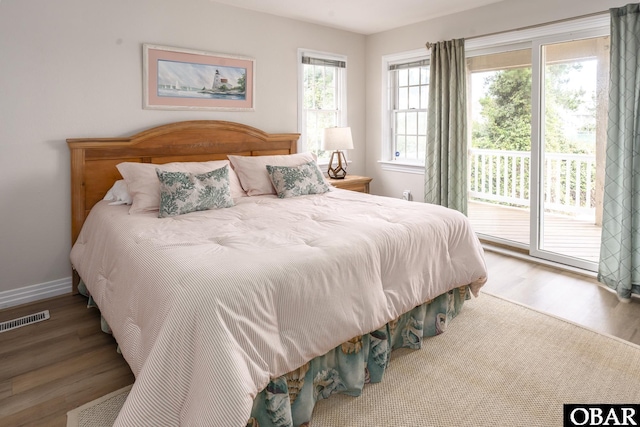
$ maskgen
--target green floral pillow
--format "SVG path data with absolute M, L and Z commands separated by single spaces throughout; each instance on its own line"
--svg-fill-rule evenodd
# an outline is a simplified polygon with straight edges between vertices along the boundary
M 267 171 L 279 198 L 293 197 L 297 196 L 313 194 L 321 194 L 330 191 L 330 187 L 325 180 L 315 161 L 312 161 L 302 165 L 293 167 L 266 165 Z
M 227 166 L 202 174 L 194 174 L 186 172 L 169 172 L 156 168 L 156 173 L 160 182 L 160 200 L 159 217 L 162 218 L 184 214 L 195 211 L 232 207 L 234 203 L 230 193 L 229 170 Z

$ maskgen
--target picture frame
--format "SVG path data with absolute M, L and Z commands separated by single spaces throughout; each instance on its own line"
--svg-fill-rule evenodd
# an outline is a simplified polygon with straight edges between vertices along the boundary
M 254 92 L 255 82 L 255 62 L 252 58 L 148 44 L 143 44 L 143 109 L 180 110 L 214 110 L 237 111 L 254 111 L 255 96 Z

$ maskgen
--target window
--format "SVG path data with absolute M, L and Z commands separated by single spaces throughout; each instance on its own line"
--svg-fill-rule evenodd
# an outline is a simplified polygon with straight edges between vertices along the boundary
M 430 73 L 426 50 L 421 49 L 418 56 L 415 52 L 395 56 L 385 57 L 384 66 L 388 77 L 387 106 L 383 145 L 383 161 L 406 165 L 423 166 L 426 152 L 426 124 L 428 100 L 429 77 Z
M 317 155 L 319 162 L 328 161 L 330 153 L 323 150 L 321 144 L 325 128 L 346 126 L 346 57 L 310 51 L 299 51 L 300 79 L 300 122 L 301 144 L 300 151 L 308 151 Z

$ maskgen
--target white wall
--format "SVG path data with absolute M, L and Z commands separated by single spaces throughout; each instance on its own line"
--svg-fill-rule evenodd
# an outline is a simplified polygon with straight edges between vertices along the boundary
M 521 28 L 608 10 L 609 8 L 622 6 L 630 2 L 626 0 L 611 1 L 607 0 L 535 0 L 507 0 L 480 8 L 455 14 L 381 33 L 367 37 L 366 51 L 367 89 L 366 139 L 367 143 L 366 156 L 366 175 L 373 177 L 370 190 L 376 194 L 400 198 L 404 189 L 411 190 L 415 201 L 424 201 L 424 175 L 397 172 L 383 171 L 378 162 L 381 158 L 382 146 L 381 134 L 382 112 L 382 56 L 390 54 L 399 53 L 424 48 L 426 42 L 433 42 L 458 38 L 466 38 Z
M 272 132 L 297 132 L 297 51 L 299 47 L 348 55 L 348 121 L 353 130 L 356 149 L 350 152 L 350 173 L 372 175 L 371 192 L 400 198 L 403 189 L 410 189 L 416 200 L 423 200 L 423 175 L 381 171 L 379 164 L 381 149 L 382 56 L 422 48 L 425 42 L 483 35 L 582 15 L 624 5 L 628 1 L 594 0 L 537 0 L 511 0 L 365 37 L 360 35 L 216 4 L 206 0 L 177 1 L 173 0 L 0 0 L 0 307 L 50 295 L 69 286 L 70 215 L 69 160 L 66 138 L 129 135 L 153 126 L 181 120 L 214 119 L 237 121 Z M 247 56 L 256 58 L 256 112 L 203 112 L 142 110 L 141 106 L 142 84 L 141 43 L 148 43 Z
M 0 0 L 0 307 L 16 304 L 50 295 L 38 292 L 39 288 L 64 289 L 70 285 L 70 190 L 69 155 L 65 138 L 124 136 L 158 125 L 180 120 L 213 119 L 237 121 L 271 132 L 297 132 L 297 49 L 301 47 L 348 55 L 348 122 L 353 129 L 355 148 L 350 154 L 352 173 L 364 173 L 365 98 L 364 66 L 365 36 L 221 5 L 205 0 L 176 1 L 172 0 Z M 256 61 L 256 112 L 202 112 L 142 110 L 142 46 L 148 43 L 253 57 Z

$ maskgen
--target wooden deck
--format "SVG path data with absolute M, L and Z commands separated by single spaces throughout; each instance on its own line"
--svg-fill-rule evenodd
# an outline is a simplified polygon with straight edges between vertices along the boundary
M 601 227 L 596 225 L 591 222 L 564 215 L 548 213 L 544 215 L 544 232 L 542 249 L 548 251 L 597 263 L 599 258 L 600 249 Z M 508 207 L 494 204 L 468 201 L 468 216 L 472 225 L 477 233 L 488 235 L 528 245 L 530 241 L 530 214 L 528 209 Z

